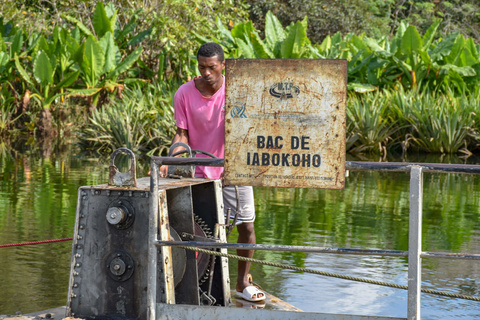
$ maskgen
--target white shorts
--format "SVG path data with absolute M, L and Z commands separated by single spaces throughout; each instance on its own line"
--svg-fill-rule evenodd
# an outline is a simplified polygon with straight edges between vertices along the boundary
M 224 212 L 226 221 L 233 221 L 237 210 L 237 202 L 236 187 L 239 195 L 239 201 L 238 205 L 239 211 L 236 224 L 240 224 L 248 222 L 255 222 L 255 211 L 253 189 L 251 186 L 226 186 L 223 188 L 223 192 Z M 228 220 L 229 211 L 230 212 L 230 216 Z

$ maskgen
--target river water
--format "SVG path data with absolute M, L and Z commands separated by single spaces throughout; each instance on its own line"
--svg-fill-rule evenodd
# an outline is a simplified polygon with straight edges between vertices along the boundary
M 257 243 L 349 248 L 408 250 L 409 175 L 405 173 L 349 172 L 344 190 L 268 188 L 255 188 L 257 219 L 255 224 Z M 38 157 L 14 157 L 7 154 L 0 158 L 0 244 L 5 244 L 72 237 L 73 231 L 78 187 L 99 184 L 108 182 L 108 161 L 70 156 L 52 156 L 49 160 Z M 403 290 L 253 264 L 251 272 L 255 281 L 271 293 L 305 311 L 328 313 L 407 317 L 407 291 Z M 71 241 L 45 244 L 0 248 L 0 314 L 13 314 L 18 311 L 25 313 L 65 305 L 67 292 L 71 249 Z M 480 253 L 480 182 L 477 176 L 454 174 L 426 174 L 424 176 L 423 251 Z M 328 272 L 376 280 L 403 285 L 407 284 L 407 258 L 257 251 L 255 258 Z M 480 262 L 463 260 L 423 259 L 422 286 L 426 288 L 462 294 L 479 296 Z M 480 319 L 480 302 L 422 294 L 422 319 Z M 408 160 L 414 161 L 459 163 L 465 161 L 458 158 L 441 159 L 434 157 Z M 235 261 L 229 261 L 232 281 L 236 275 Z M 148 168 L 140 167 L 138 176 L 144 176 Z M 480 163 L 479 159 L 469 158 L 468 163 Z M 234 231 L 228 242 L 234 242 L 236 235 Z

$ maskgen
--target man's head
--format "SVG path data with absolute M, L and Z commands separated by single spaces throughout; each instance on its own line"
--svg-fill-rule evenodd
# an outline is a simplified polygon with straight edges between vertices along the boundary
M 216 89 L 223 84 L 223 71 L 225 67 L 224 54 L 222 47 L 216 43 L 204 43 L 197 52 L 198 68 L 202 77 L 206 84 L 211 87 Z
M 221 46 L 218 44 L 214 42 L 210 42 L 202 45 L 199 49 L 197 53 L 197 60 L 199 56 L 207 57 L 212 57 L 217 56 L 219 61 L 222 62 L 224 61 L 224 52 Z

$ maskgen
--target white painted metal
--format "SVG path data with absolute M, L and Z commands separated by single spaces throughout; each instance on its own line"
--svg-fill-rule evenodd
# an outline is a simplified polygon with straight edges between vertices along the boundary
M 218 225 L 224 225 L 225 223 L 224 209 L 223 198 L 222 185 L 221 180 L 215 180 L 214 183 L 215 196 L 217 207 L 217 215 Z M 230 282 L 228 262 L 228 258 L 225 257 L 221 257 L 222 274 L 222 278 L 223 290 L 225 294 L 225 300 L 229 302 L 231 301 L 230 290 Z M 217 227 L 218 234 L 214 235 L 219 239 L 221 243 L 227 243 L 225 228 L 221 227 Z M 228 253 L 227 248 L 223 248 L 219 251 L 225 254 Z
M 159 206 L 158 189 L 159 165 L 152 160 L 151 165 L 150 190 L 152 195 L 150 199 L 151 202 L 149 216 L 148 245 L 148 267 L 147 305 L 147 319 L 150 320 L 156 319 L 156 310 L 157 276 L 157 248 L 152 244 L 157 241 L 158 219 Z
M 408 274 L 408 310 L 407 315 L 409 320 L 420 320 L 421 279 L 421 260 L 422 228 L 423 185 L 423 168 L 419 166 L 412 166 L 410 174 L 410 203 L 409 226 Z
M 211 306 L 207 307 L 203 306 L 177 305 L 157 304 L 157 320 L 192 320 L 205 319 L 214 320 L 218 319 L 253 320 L 326 320 L 405 320 L 405 318 L 400 318 L 373 316 L 350 315 L 330 314 L 284 311 L 278 310 L 256 309 L 216 307 Z

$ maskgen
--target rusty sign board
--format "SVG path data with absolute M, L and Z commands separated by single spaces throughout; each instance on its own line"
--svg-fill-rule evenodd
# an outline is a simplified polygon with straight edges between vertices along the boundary
M 226 64 L 225 140 L 225 183 L 231 185 L 340 189 L 344 187 L 345 175 L 345 153 L 347 60 L 297 59 L 280 59 L 276 60 L 260 59 L 227 59 Z

